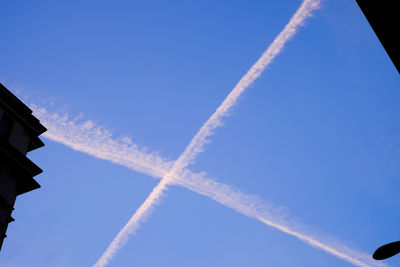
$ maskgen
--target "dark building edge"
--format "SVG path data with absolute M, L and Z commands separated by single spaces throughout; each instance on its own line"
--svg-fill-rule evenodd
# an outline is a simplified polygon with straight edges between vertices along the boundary
M 40 140 L 38 136 L 46 131 L 46 129 L 37 118 L 32 115 L 32 110 L 28 107 L 5 87 L 0 82 L 0 187 L 0 225 L 0 250 L 6 235 L 6 231 L 10 222 L 15 221 L 11 216 L 16 198 L 19 195 L 40 188 L 40 185 L 32 178 L 43 171 L 29 159 L 26 156 L 27 152 L 44 146 L 44 143 Z M 1 123 L 6 116 L 8 121 L 12 121 L 11 127 L 7 135 L 1 135 L 6 127 Z M 23 145 L 17 145 L 20 137 L 22 141 Z M 18 123 L 19 132 L 14 129 Z

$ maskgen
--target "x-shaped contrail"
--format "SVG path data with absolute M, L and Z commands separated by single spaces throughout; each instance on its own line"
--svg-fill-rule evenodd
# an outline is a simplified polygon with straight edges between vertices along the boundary
M 172 183 L 181 172 L 193 162 L 197 155 L 203 151 L 208 137 L 212 135 L 214 130 L 221 126 L 222 118 L 228 115 L 229 110 L 236 104 L 238 99 L 245 91 L 261 74 L 264 70 L 281 51 L 285 43 L 290 40 L 302 25 L 307 17 L 311 15 L 312 11 L 319 7 L 320 0 L 305 0 L 291 19 L 284 29 L 275 39 L 259 59 L 240 80 L 223 102 L 195 135 L 183 152 L 174 163 L 171 169 L 163 178 L 133 215 L 124 227 L 120 231 L 94 266 L 99 267 L 105 266 L 114 256 L 119 249 L 127 242 L 129 235 L 133 234 L 139 227 L 141 223 L 159 201 L 168 185 Z
M 313 11 L 319 7 L 320 0 L 305 0 L 286 26 L 260 58 L 239 82 L 217 110 L 201 128 L 178 159 L 174 162 L 167 163 L 155 155 L 149 155 L 139 150 L 135 147 L 130 147 L 125 155 L 126 149 L 119 150 L 118 146 L 126 147 L 130 145 L 128 141 L 116 142 L 110 139 L 110 134 L 99 128 L 93 129 L 93 125 L 90 121 L 78 126 L 92 132 L 95 138 L 91 139 L 81 135 L 73 135 L 75 140 L 66 139 L 65 127 L 62 122 L 67 122 L 69 130 L 73 132 L 73 123 L 67 121 L 67 117 L 63 119 L 56 114 L 50 115 L 45 109 L 35 108 L 37 115 L 50 130 L 45 136 L 51 139 L 68 145 L 75 149 L 109 160 L 162 179 L 148 197 L 114 239 L 95 266 L 105 266 L 122 246 L 127 242 L 129 235 L 135 232 L 142 221 L 158 201 L 169 184 L 177 184 L 182 185 L 199 193 L 210 197 L 225 205 L 230 207 L 247 216 L 252 217 L 266 224 L 298 238 L 311 245 L 334 255 L 358 266 L 382 265 L 376 264 L 366 255 L 341 245 L 328 242 L 321 237 L 317 238 L 300 231 L 286 222 L 278 219 L 271 214 L 269 210 L 265 211 L 265 205 L 258 206 L 254 198 L 243 194 L 226 185 L 221 184 L 207 178 L 200 174 L 194 174 L 186 169 L 194 160 L 197 155 L 203 151 L 204 146 L 207 142 L 207 137 L 211 136 L 214 130 L 220 126 L 222 118 L 227 116 L 229 110 L 236 102 L 239 97 L 261 74 L 268 65 L 280 52 L 287 41 L 291 39 Z M 89 146 L 87 140 L 98 142 L 97 146 Z M 54 125 L 54 119 L 59 121 Z

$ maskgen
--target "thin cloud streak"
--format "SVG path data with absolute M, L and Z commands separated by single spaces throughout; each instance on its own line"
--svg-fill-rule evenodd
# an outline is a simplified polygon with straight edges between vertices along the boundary
M 192 173 L 188 170 L 181 176 L 185 178 L 177 178 L 176 184 L 208 197 L 223 205 L 228 207 L 248 217 L 253 218 L 267 225 L 285 233 L 295 237 L 312 246 L 346 261 L 356 266 L 364 267 L 367 266 L 387 266 L 386 264 L 379 262 L 373 260 L 370 255 L 358 251 L 347 246 L 331 237 L 318 233 L 311 233 L 297 222 L 290 220 L 278 209 L 272 205 L 263 201 L 256 196 L 245 194 L 234 188 L 228 185 L 223 184 L 206 177 L 203 173 L 197 174 Z
M 68 115 L 51 112 L 48 109 L 32 104 L 30 106 L 35 114 L 48 129 L 44 136 L 49 139 L 81 152 L 128 168 L 135 171 L 146 174 L 155 178 L 162 178 L 169 172 L 173 163 L 165 160 L 155 153 L 149 153 L 135 145 L 128 137 L 120 138 L 113 138 L 111 132 L 91 121 L 80 121 L 76 119 L 71 119 Z M 243 193 L 230 186 L 206 177 L 206 173 L 193 173 L 186 168 L 173 180 L 173 184 L 180 186 L 207 197 L 246 216 L 257 220 L 280 231 L 296 237 L 308 244 L 353 264 L 357 266 L 388 266 L 382 263 L 376 262 L 368 255 L 350 248 L 340 242 L 333 242 L 331 237 L 325 237 L 319 233 L 310 233 L 299 224 L 287 218 L 280 209 L 262 200 L 256 196 Z
M 140 225 L 148 216 L 160 200 L 168 185 L 173 182 L 176 177 L 181 177 L 180 173 L 193 162 L 196 156 L 204 150 L 204 146 L 209 142 L 207 138 L 211 136 L 214 130 L 221 126 L 222 120 L 236 103 L 239 98 L 243 93 L 261 74 L 272 61 L 282 50 L 284 46 L 297 32 L 304 23 L 305 19 L 311 16 L 312 12 L 319 8 L 320 0 L 305 0 L 296 12 L 284 29 L 275 39 L 259 59 L 242 78 L 210 118 L 204 124 L 196 134 L 184 151 L 174 163 L 171 169 L 158 184 L 126 224 L 119 232 L 94 266 L 105 266 L 125 244 L 128 240 L 130 235 L 136 232 Z M 342 258 L 353 260 L 352 263 L 357 264 L 362 264 L 362 263 L 337 252 L 312 239 L 283 227 L 280 230 L 295 236 L 315 246 L 331 252 Z M 264 219 L 263 222 L 275 227 L 278 225 Z

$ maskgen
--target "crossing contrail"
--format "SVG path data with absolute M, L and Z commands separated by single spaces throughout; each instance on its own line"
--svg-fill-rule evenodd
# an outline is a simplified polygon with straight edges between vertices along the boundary
M 303 24 L 306 18 L 310 17 L 313 10 L 319 8 L 320 0 L 304 0 L 299 8 L 289 22 L 259 59 L 241 79 L 213 114 L 203 125 L 193 138 L 182 154 L 178 158 L 174 163 L 170 171 L 164 177 L 154 189 L 112 241 L 95 265 L 99 267 L 107 265 L 114 256 L 125 244 L 128 240 L 129 236 L 135 232 L 140 226 L 141 222 L 145 219 L 159 201 L 167 187 L 176 177 L 179 177 L 181 172 L 194 161 L 195 157 L 203 151 L 205 145 L 208 141 L 208 137 L 212 135 L 214 130 L 221 125 L 222 118 L 228 115 L 228 111 L 234 106 L 241 95 L 261 74 L 265 69 L 280 52 L 287 41 L 291 39 Z
M 138 172 L 146 174 L 155 178 L 162 178 L 169 172 L 173 163 L 165 160 L 156 154 L 147 152 L 135 145 L 128 137 L 120 138 L 113 138 L 111 132 L 89 120 L 81 122 L 69 117 L 65 114 L 59 114 L 37 105 L 30 104 L 35 114 L 48 129 L 44 136 L 48 139 L 65 145 L 73 149 L 90 155 L 94 157 L 112 162 Z M 326 237 L 322 234 L 310 233 L 303 227 L 284 216 L 280 210 L 273 205 L 262 200 L 256 196 L 243 193 L 232 187 L 209 178 L 203 173 L 193 173 L 186 168 L 173 180 L 173 184 L 180 186 L 207 197 L 246 216 L 257 220 L 267 225 L 301 240 L 310 245 L 353 264 L 357 266 L 387 266 L 372 259 L 369 255 L 350 248 L 341 242 L 333 242 L 331 237 Z
M 38 108 L 36 113 L 50 115 L 62 122 L 62 126 L 54 131 L 43 121 L 45 125 L 49 127 L 49 131 L 45 136 L 53 140 L 67 145 L 75 149 L 131 168 L 138 171 L 146 173 L 154 177 L 163 177 L 160 183 L 155 187 L 150 195 L 116 237 L 94 266 L 105 266 L 125 243 L 131 234 L 139 227 L 140 223 L 151 210 L 159 199 L 168 184 L 176 184 L 184 186 L 196 192 L 209 197 L 249 217 L 255 218 L 263 223 L 288 234 L 294 236 L 310 245 L 318 248 L 358 266 L 386 266 L 374 262 L 366 255 L 340 244 L 329 243 L 321 235 L 315 236 L 303 232 L 284 220 L 279 218 L 270 206 L 258 202 L 256 197 L 243 194 L 229 186 L 218 183 L 199 174 L 193 174 L 185 168 L 194 161 L 197 154 L 203 151 L 204 146 L 207 142 L 207 137 L 211 136 L 214 130 L 220 126 L 222 118 L 227 116 L 229 109 L 234 105 L 240 96 L 260 75 L 267 66 L 281 50 L 286 42 L 295 34 L 307 17 L 311 15 L 312 11 L 318 8 L 320 1 L 305 0 L 288 24 L 259 59 L 239 82 L 217 110 L 202 127 L 176 162 L 166 162 L 156 154 L 149 154 L 137 147 L 128 139 L 113 140 L 110 133 L 103 128 L 96 126 L 90 120 L 78 126 L 84 130 L 95 139 L 77 135 L 75 131 L 79 131 L 75 122 L 56 114 L 50 114 L 44 109 Z M 73 140 L 69 140 L 62 131 L 68 131 L 74 136 Z M 89 145 L 84 142 L 89 141 Z

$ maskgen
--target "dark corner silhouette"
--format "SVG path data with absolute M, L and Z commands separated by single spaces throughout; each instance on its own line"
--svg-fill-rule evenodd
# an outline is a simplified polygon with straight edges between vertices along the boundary
M 400 22 L 400 18 L 399 13 L 400 9 L 397 1 L 387 0 L 374 1 L 368 0 L 355 0 L 358 4 L 378 38 L 381 43 L 395 66 L 400 75 L 400 38 L 398 38 L 398 34 Z
M 37 137 L 47 130 L 32 114 L 32 110 L 9 91 L 0 83 L 0 250 L 6 235 L 6 231 L 10 222 L 14 221 L 11 215 L 15 201 L 17 196 L 38 188 L 41 186 L 32 178 L 43 171 L 25 156 L 28 152 L 44 146 L 44 143 Z

